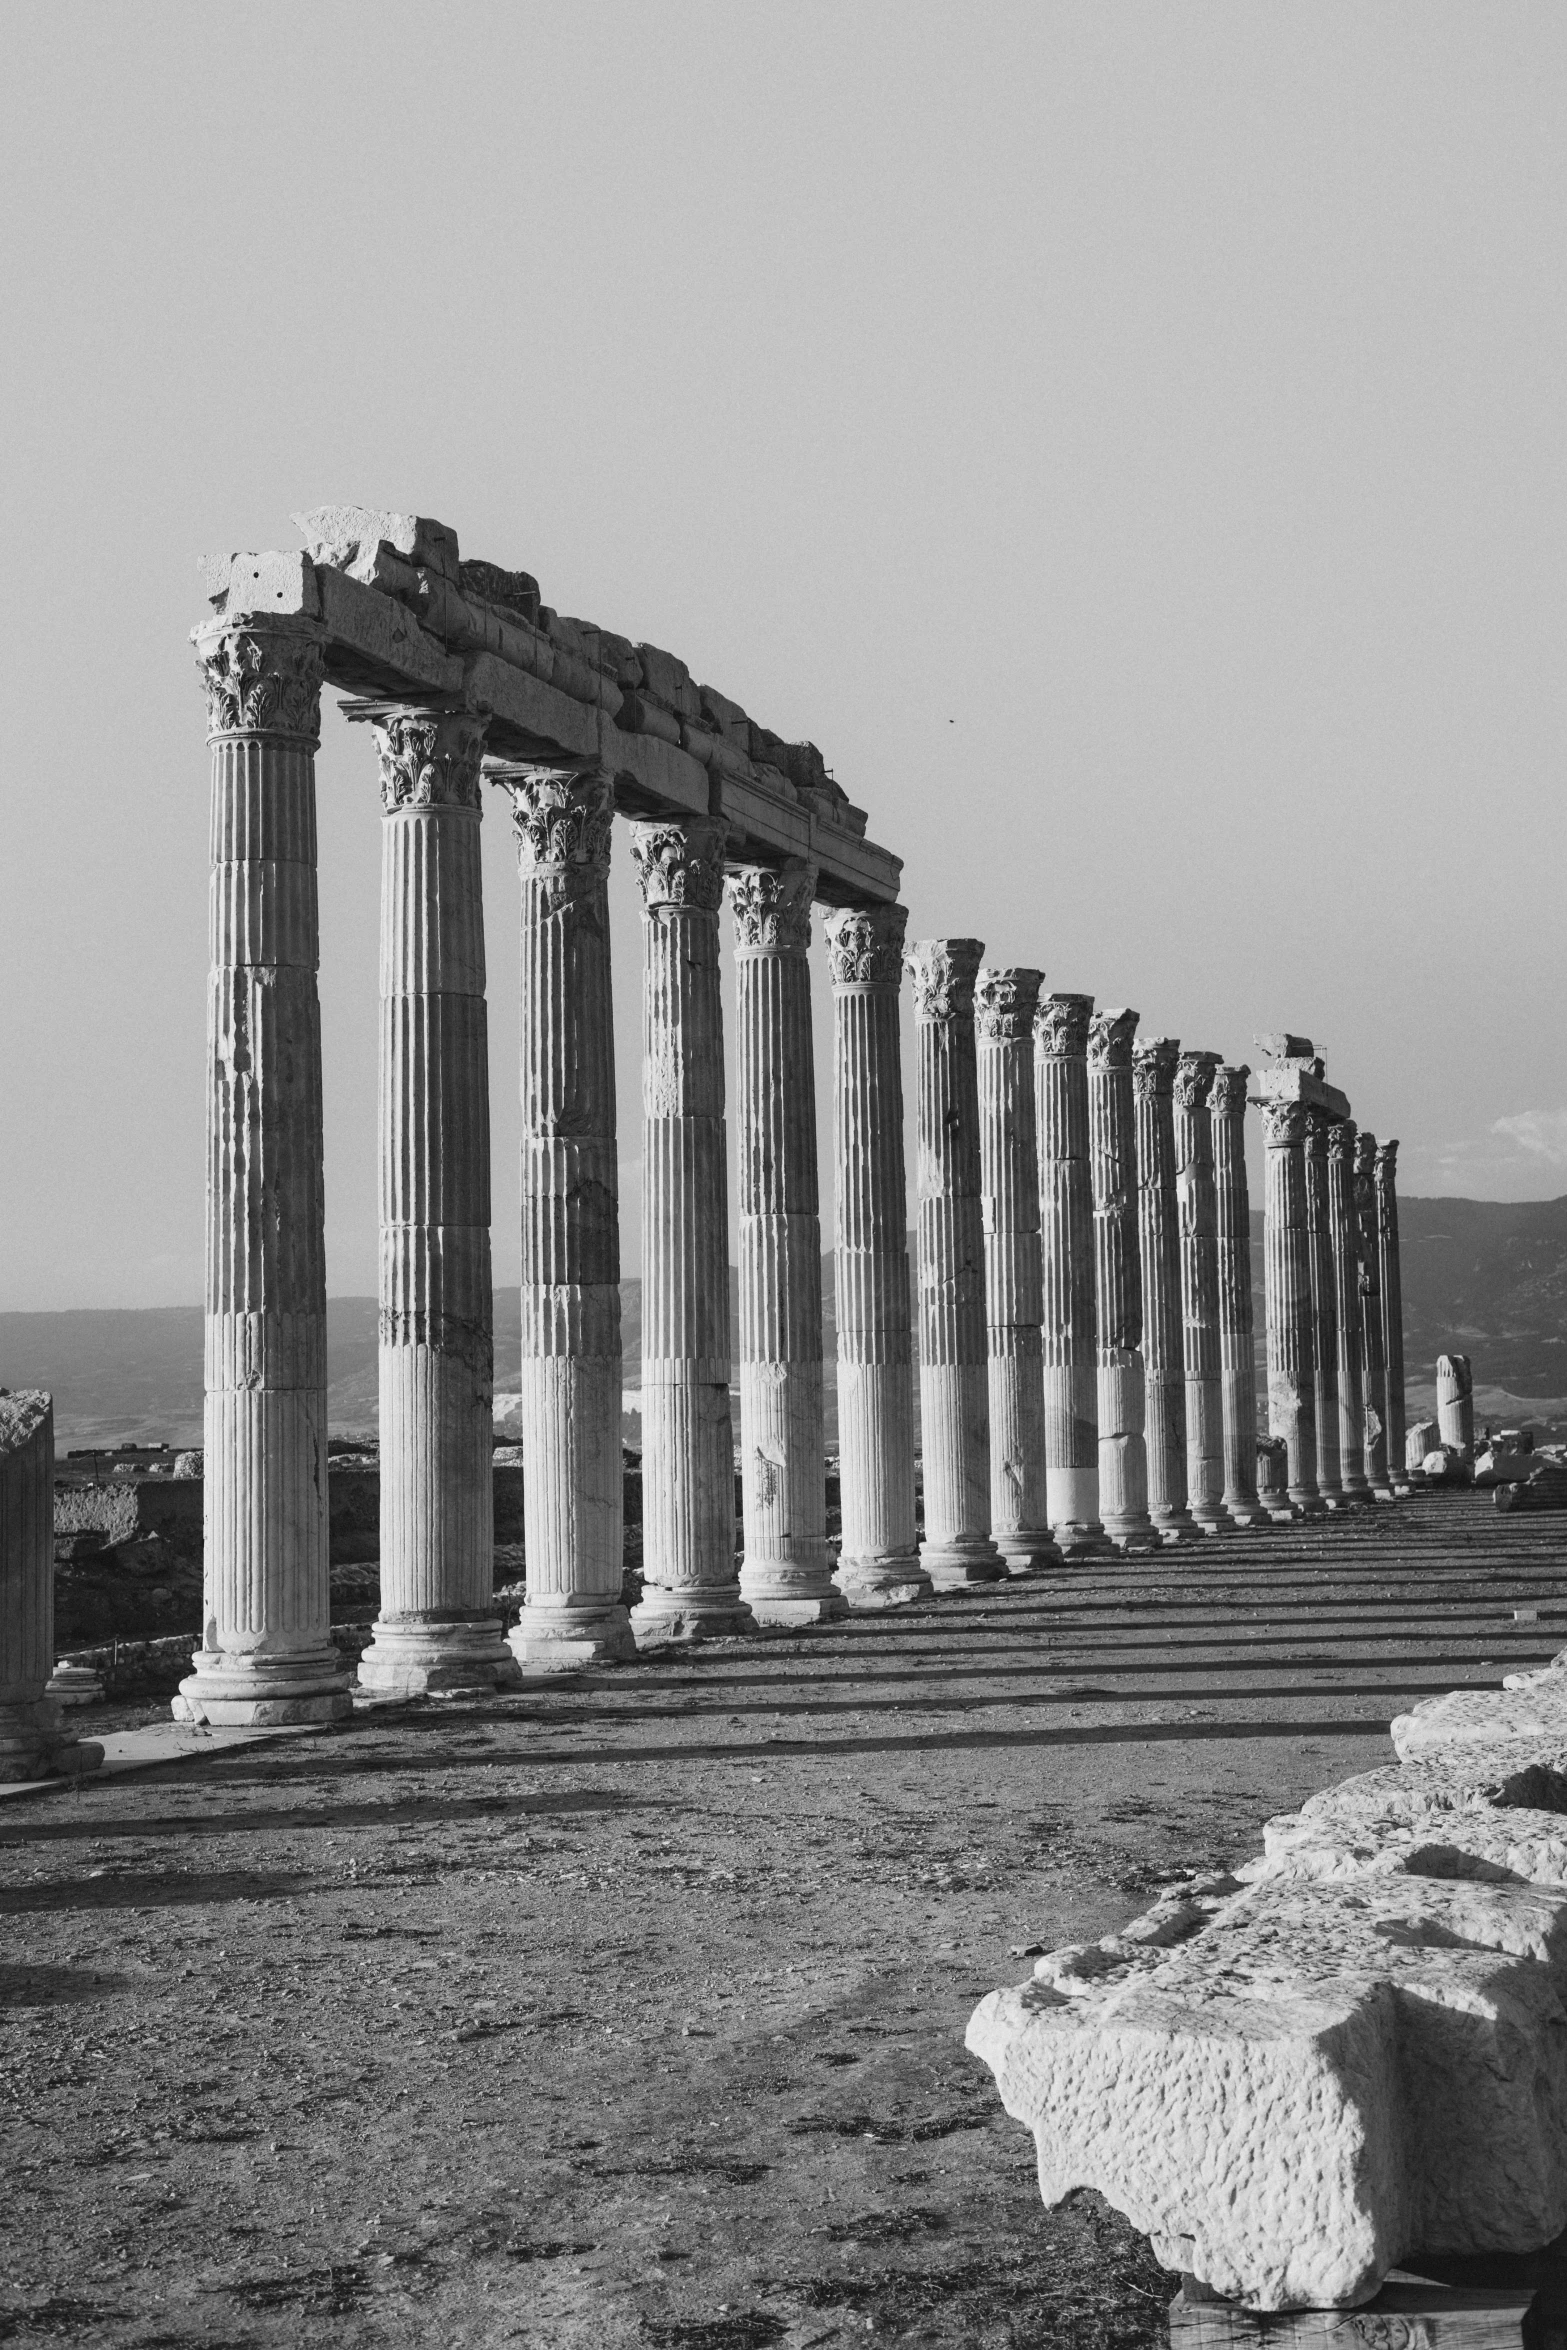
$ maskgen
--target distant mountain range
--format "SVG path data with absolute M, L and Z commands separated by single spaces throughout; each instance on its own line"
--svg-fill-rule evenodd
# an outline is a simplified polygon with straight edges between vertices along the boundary
M 1407 1375 L 1412 1401 L 1430 1389 L 1437 1354 L 1457 1347 L 1473 1359 L 1479 1409 L 1494 1416 L 1567 1417 L 1567 1201 L 1567 1196 L 1545 1202 L 1509 1203 L 1410 1198 L 1400 1201 Z M 54 1392 L 59 1447 L 134 1440 L 200 1443 L 202 1393 L 202 1314 L 198 1307 L 0 1314 L 0 1387 L 41 1386 Z M 342 1298 L 328 1306 L 329 1418 L 334 1430 L 373 1427 L 377 1411 L 377 1307 L 374 1298 Z M 515 1387 L 520 1359 L 520 1301 L 514 1289 L 495 1295 L 496 1387 Z M 640 1385 L 641 1283 L 623 1284 L 623 1332 L 628 1390 Z M 830 1364 L 836 1347 L 831 1255 L 824 1259 L 825 1353 Z M 1253 1265 L 1259 1335 L 1262 1291 L 1261 1212 L 1253 1214 Z M 737 1315 L 737 1274 L 730 1268 L 731 1313 Z

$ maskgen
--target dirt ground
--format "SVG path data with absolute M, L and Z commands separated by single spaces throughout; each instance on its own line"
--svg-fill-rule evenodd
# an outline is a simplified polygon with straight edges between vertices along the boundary
M 1559 1521 L 1502 1518 L 1474 1501 L 1416 1505 L 1321 1533 L 1252 1537 L 945 1598 L 914 1613 L 711 1647 L 476 1703 L 375 1708 L 345 1727 L 0 1806 L 0 2038 L 7 2074 L 8 2217 L 0 2266 L 0 2342 L 138 2345 L 527 2345 L 529 2350 L 827 2350 L 868 2338 L 941 2350 L 1124 2350 L 1161 2341 L 1173 2286 L 1128 2225 L 1090 2195 L 1042 2210 L 1029 2145 L 961 2038 L 976 1999 L 1029 1970 L 1017 1949 L 1104 1933 L 1143 1907 L 1154 1884 L 1254 1852 L 1263 1817 L 1388 1756 L 1386 1722 L 1419 1695 L 1549 1657 L 1567 1637 Z

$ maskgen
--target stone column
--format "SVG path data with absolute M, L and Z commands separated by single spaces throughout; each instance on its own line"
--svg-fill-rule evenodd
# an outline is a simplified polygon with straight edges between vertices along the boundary
M 1457 1450 L 1466 1464 L 1472 1464 L 1474 1455 L 1474 1429 L 1472 1387 L 1472 1368 L 1470 1358 L 1461 1354 L 1444 1354 L 1438 1357 L 1436 1368 L 1436 1395 L 1440 1443 Z
M 492 762 L 485 772 L 511 796 L 518 853 L 521 913 L 521 1411 L 527 1599 L 509 1644 L 526 1672 L 626 1660 L 636 1647 L 622 1598 L 624 1563 L 623 1461 L 621 1440 L 622 1354 L 616 1096 L 608 887 L 613 821 L 612 781 L 606 771 L 565 772 Z
M 917 1249 L 920 1383 L 925 1526 L 922 1562 L 937 1590 L 997 1579 L 1005 1573 L 991 1534 L 984 1242 L 982 1225 L 974 991 L 983 945 L 975 939 L 914 941 L 905 956 L 915 998 L 919 1063 Z
M 727 829 L 719 819 L 693 816 L 633 822 L 632 852 L 642 892 L 645 959 L 644 1025 L 643 1416 L 644 1596 L 631 1619 L 639 1645 L 751 1630 L 754 1620 L 740 1595 L 735 1561 L 734 1448 L 729 1394 L 730 1338 L 724 1066 L 718 935 Z
M 358 1671 L 362 1688 L 398 1695 L 490 1689 L 518 1678 L 493 1605 L 493 1370 L 487 1041 L 480 824 L 483 719 L 462 711 L 360 702 L 347 711 L 375 728 L 383 806 L 380 962 L 380 1613 Z
M 1179 1057 L 1172 1085 L 1178 1223 L 1180 1232 L 1181 1286 L 1186 1417 L 1188 1502 L 1194 1521 L 1206 1532 L 1228 1531 L 1231 1525 L 1223 1503 L 1225 1468 L 1218 1295 L 1217 1207 L 1209 1101 L 1219 1055 L 1209 1052 L 1186 1052 Z
M 1220 1350 L 1225 1467 L 1223 1500 L 1227 1512 L 1238 1524 L 1252 1526 L 1272 1523 L 1257 1492 L 1257 1430 L 1251 1225 L 1244 1131 L 1248 1066 L 1222 1066 L 1215 1072 L 1209 1103 L 1215 1176 Z
M 0 1783 L 19 1783 L 96 1768 L 104 1756 L 101 1744 L 79 1741 L 63 1727 L 61 1697 L 47 1690 L 54 1668 L 54 1569 L 53 1546 L 54 1458 L 51 1397 L 42 1391 L 0 1389 Z
M 985 1266 L 990 1442 L 990 1502 L 993 1539 L 1008 1571 L 1017 1576 L 1060 1561 L 1060 1553 L 1049 1534 L 1046 1496 L 1041 1334 L 1042 1290 L 1038 1156 L 1033 1077 L 1033 1023 L 1043 974 L 1035 970 L 982 968 L 975 986 L 975 1022 L 979 1091 L 981 1187 Z
M 1404 1342 L 1396 1170 L 1398 1143 L 1394 1140 L 1379 1144 L 1374 1165 L 1384 1350 L 1386 1444 L 1389 1479 L 1395 1490 L 1407 1486 Z
M 834 987 L 837 1385 L 842 1541 L 836 1579 L 853 1609 L 904 1605 L 929 1595 L 933 1586 L 919 1563 L 915 1501 L 913 1370 L 899 1008 L 907 909 L 896 904 L 833 910 L 824 925 Z
M 1173 1082 L 1180 1051 L 1177 1039 L 1151 1038 L 1137 1044 L 1133 1059 L 1133 1089 L 1136 1120 L 1139 1236 L 1143 1299 L 1146 1436 L 1149 1512 L 1154 1527 L 1166 1541 L 1194 1536 L 1197 1529 L 1188 1505 L 1183 1317 L 1181 1299 L 1181 1263 L 1173 1116 Z
M 1337 1290 L 1332 1237 L 1332 1213 L 1329 1195 L 1327 1150 L 1330 1121 L 1320 1109 L 1308 1109 L 1304 1156 L 1308 1252 L 1313 1330 L 1313 1396 L 1317 1451 L 1317 1483 L 1320 1496 L 1330 1508 L 1340 1507 L 1345 1499 L 1339 1449 Z
M 1093 1554 L 1108 1547 L 1100 1515 L 1098 1448 L 1094 1221 L 1089 1142 L 1087 1046 L 1092 996 L 1057 992 L 1042 1000 L 1035 1021 L 1035 1075 L 1043 1253 L 1044 1385 L 1048 1509 L 1053 1533 L 1065 1556 Z
M 1305 1168 L 1306 1110 L 1297 1103 L 1261 1102 L 1265 1147 L 1265 1280 L 1270 1427 L 1274 1436 L 1284 1441 L 1288 1454 L 1287 1499 L 1294 1510 L 1317 1510 L 1313 1328 Z
M 346 1673 L 329 1633 L 323 1153 L 314 764 L 324 660 L 314 624 L 265 619 L 209 625 L 196 635 L 207 687 L 212 750 L 205 1410 L 204 1642 L 173 1706 L 177 1718 L 230 1725 L 336 1719 L 351 1712 Z
M 759 1622 L 789 1625 L 814 1622 L 847 1612 L 847 1602 L 834 1584 L 827 1546 L 821 1246 L 809 953 L 815 866 L 792 859 L 779 869 L 747 864 L 729 873 L 728 891 L 736 928 L 739 1209 L 740 1400 L 744 1503 L 742 1594 Z
M 1138 1013 L 1119 1007 L 1091 1015 L 1087 1049 L 1090 1162 L 1094 1238 L 1099 1507 L 1106 1534 L 1123 1551 L 1150 1551 L 1158 1542 L 1148 1511 L 1143 1324 L 1132 1060 Z
M 1375 1177 L 1376 1137 L 1361 1129 L 1356 1139 L 1354 1162 L 1354 1193 L 1359 1251 L 1360 1330 L 1363 1376 L 1365 1471 L 1374 1497 L 1383 1500 L 1392 1499 L 1386 1432 L 1386 1384 Z
M 1355 1211 L 1353 1165 L 1356 1128 L 1352 1121 L 1339 1121 L 1329 1128 L 1326 1140 L 1329 1231 L 1334 1272 L 1339 1474 L 1344 1500 L 1364 1502 L 1370 1498 L 1364 1459 L 1363 1371 L 1360 1336 L 1358 1224 Z

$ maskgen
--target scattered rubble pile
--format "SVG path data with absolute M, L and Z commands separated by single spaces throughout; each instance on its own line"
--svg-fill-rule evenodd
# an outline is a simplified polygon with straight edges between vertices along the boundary
M 1264 1855 L 1230 1875 L 1179 1885 L 1118 1935 L 1040 1956 L 1031 1983 L 990 1994 L 971 2017 L 967 2044 L 994 2070 L 1007 2110 L 1034 2130 L 1045 2203 L 1093 2186 L 1151 2237 L 1156 2257 L 1218 2295 L 1259 2310 L 1358 2306 L 1410 2255 L 1530 2251 L 1553 2240 L 1567 2216 L 1567 1650 L 1541 1672 L 1511 1677 L 1502 1691 L 1463 1690 L 1423 1703 L 1391 1725 L 1398 1763 L 1349 1779 L 1266 1824 Z

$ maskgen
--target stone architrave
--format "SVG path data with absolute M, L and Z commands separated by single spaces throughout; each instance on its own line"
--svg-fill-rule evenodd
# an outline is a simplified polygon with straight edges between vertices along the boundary
M 1360 1331 L 1363 1379 L 1365 1473 L 1373 1494 L 1379 1501 L 1393 1498 L 1387 1447 L 1386 1382 L 1375 1175 L 1376 1138 L 1363 1130 L 1357 1136 L 1354 1159 L 1354 1194 L 1359 1252 Z
M 1338 1355 L 1338 1317 L 1327 1150 L 1331 1121 L 1318 1109 L 1308 1108 L 1304 1161 L 1313 1337 L 1313 1391 L 1317 1454 L 1317 1483 L 1320 1496 L 1331 1509 L 1341 1506 L 1345 1498 L 1339 1449 Z
M 991 1534 L 984 1237 L 982 1219 L 974 992 L 983 946 L 978 940 L 944 938 L 912 942 L 905 956 L 916 1007 L 919 1073 L 917 1257 L 920 1383 L 925 1522 L 922 1562 L 937 1590 L 997 1579 L 1005 1572 Z
M 1265 1284 L 1270 1428 L 1287 1445 L 1287 1503 L 1296 1511 L 1320 1509 L 1316 1469 L 1313 1325 L 1305 1166 L 1305 1147 L 1308 1113 L 1299 1103 L 1263 1099 L 1260 1104 L 1265 1144 Z
M 1136 1121 L 1140 1264 L 1142 1277 L 1148 1503 L 1151 1522 L 1165 1541 L 1194 1537 L 1197 1529 L 1188 1504 L 1183 1316 L 1181 1297 L 1181 1256 L 1174 1138 L 1173 1083 L 1180 1052 L 1178 1040 L 1160 1037 L 1140 1040 L 1133 1055 L 1133 1090 Z
M 1457 1451 L 1464 1462 L 1472 1465 L 1474 1453 L 1473 1377 L 1470 1357 L 1462 1354 L 1444 1354 L 1438 1357 L 1436 1367 L 1436 1396 L 1440 1443 Z
M 734 1446 L 729 1392 L 730 1344 L 725 1092 L 718 919 L 723 897 L 727 826 L 718 818 L 693 816 L 635 821 L 630 842 L 643 900 L 644 980 L 643 1428 L 644 1594 L 631 1619 L 639 1646 L 750 1630 L 755 1622 L 740 1595 L 735 1557 Z
M 1257 1414 L 1250 1204 L 1243 1129 L 1250 1067 L 1222 1065 L 1215 1071 L 1209 1101 L 1216 1198 L 1219 1326 L 1224 1449 L 1224 1506 L 1231 1518 L 1244 1527 L 1272 1523 L 1257 1491 Z
M 358 1670 L 362 1688 L 397 1695 L 487 1690 L 517 1681 L 517 1668 L 493 1605 L 493 1369 L 488 1070 L 480 808 L 484 720 L 466 711 L 360 703 L 347 714 L 372 724 L 379 756 L 383 813 L 380 963 L 380 1270 L 379 1274 L 380 1612 Z
M 792 859 L 777 869 L 749 864 L 730 871 L 727 887 L 736 929 L 740 1395 L 744 1506 L 741 1593 L 758 1621 L 792 1626 L 846 1613 L 848 1604 L 834 1582 L 827 1548 L 821 1245 L 809 954 L 816 867 Z
M 54 1672 L 54 1562 L 53 1551 L 54 1453 L 51 1397 L 42 1391 L 0 1389 L 0 1783 L 17 1783 L 93 1769 L 104 1759 L 101 1744 L 79 1741 L 62 1726 L 62 1698 L 47 1687 Z
M 1329 1126 L 1326 1139 L 1328 1216 L 1335 1288 L 1339 1481 L 1344 1501 L 1364 1502 L 1370 1498 L 1364 1456 L 1363 1370 L 1360 1336 L 1358 1221 L 1355 1208 L 1353 1167 L 1356 1130 L 1354 1123 L 1345 1119 Z
M 834 1044 L 837 1375 L 842 1547 L 835 1580 L 854 1609 L 906 1605 L 928 1596 L 933 1586 L 919 1562 L 916 1512 L 913 1362 L 899 1013 L 907 908 L 886 904 L 833 910 L 824 925 L 834 996 Z
M 1180 1238 L 1182 1318 L 1186 1416 L 1188 1505 L 1195 1523 L 1208 1533 L 1231 1530 L 1232 1523 L 1224 1506 L 1225 1462 L 1218 1290 L 1217 1205 L 1209 1103 L 1219 1054 L 1187 1051 L 1180 1054 L 1172 1083 L 1177 1205 Z
M 1144 1551 L 1158 1546 L 1148 1508 L 1142 1287 L 1132 1063 L 1138 1013 L 1123 1007 L 1099 1010 L 1090 1017 L 1087 1050 L 1090 1161 L 1094 1232 L 1099 1511 L 1106 1534 L 1123 1551 Z
M 614 816 L 611 778 L 605 770 L 561 771 L 491 761 L 485 774 L 511 795 L 520 884 L 521 1314 L 520 1398 L 527 1598 L 509 1644 L 526 1673 L 628 1659 L 636 1647 L 623 1601 L 624 1533 L 621 1403 L 623 1383 L 616 1099 L 608 884 Z
M 177 1718 L 227 1725 L 329 1720 L 351 1712 L 345 1668 L 331 1640 L 328 1553 L 323 1146 L 314 767 L 324 660 L 316 624 L 260 618 L 213 623 L 195 633 L 207 691 L 212 758 L 205 1406 L 205 1547 L 203 1644 L 173 1706 Z
M 1033 969 L 982 967 L 974 989 L 979 1098 L 981 1182 L 985 1263 L 992 1535 L 1008 1571 L 1017 1576 L 1060 1561 L 1060 1553 L 1049 1533 L 1046 1495 L 1041 1333 L 1042 1287 L 1037 1133 L 1033 1081 L 1033 1023 L 1043 974 Z
M 1099 1553 L 1109 1546 L 1100 1515 L 1094 1215 L 1090 1157 L 1087 1052 L 1092 996 L 1058 992 L 1043 999 L 1036 1016 L 1034 1061 L 1043 1243 L 1044 1385 L 1048 1509 L 1053 1533 L 1065 1556 Z
M 1379 1144 L 1374 1167 L 1384 1348 L 1386 1444 L 1390 1484 L 1407 1487 L 1405 1434 L 1406 1422 L 1403 1313 L 1396 1171 L 1398 1142 L 1393 1140 Z

